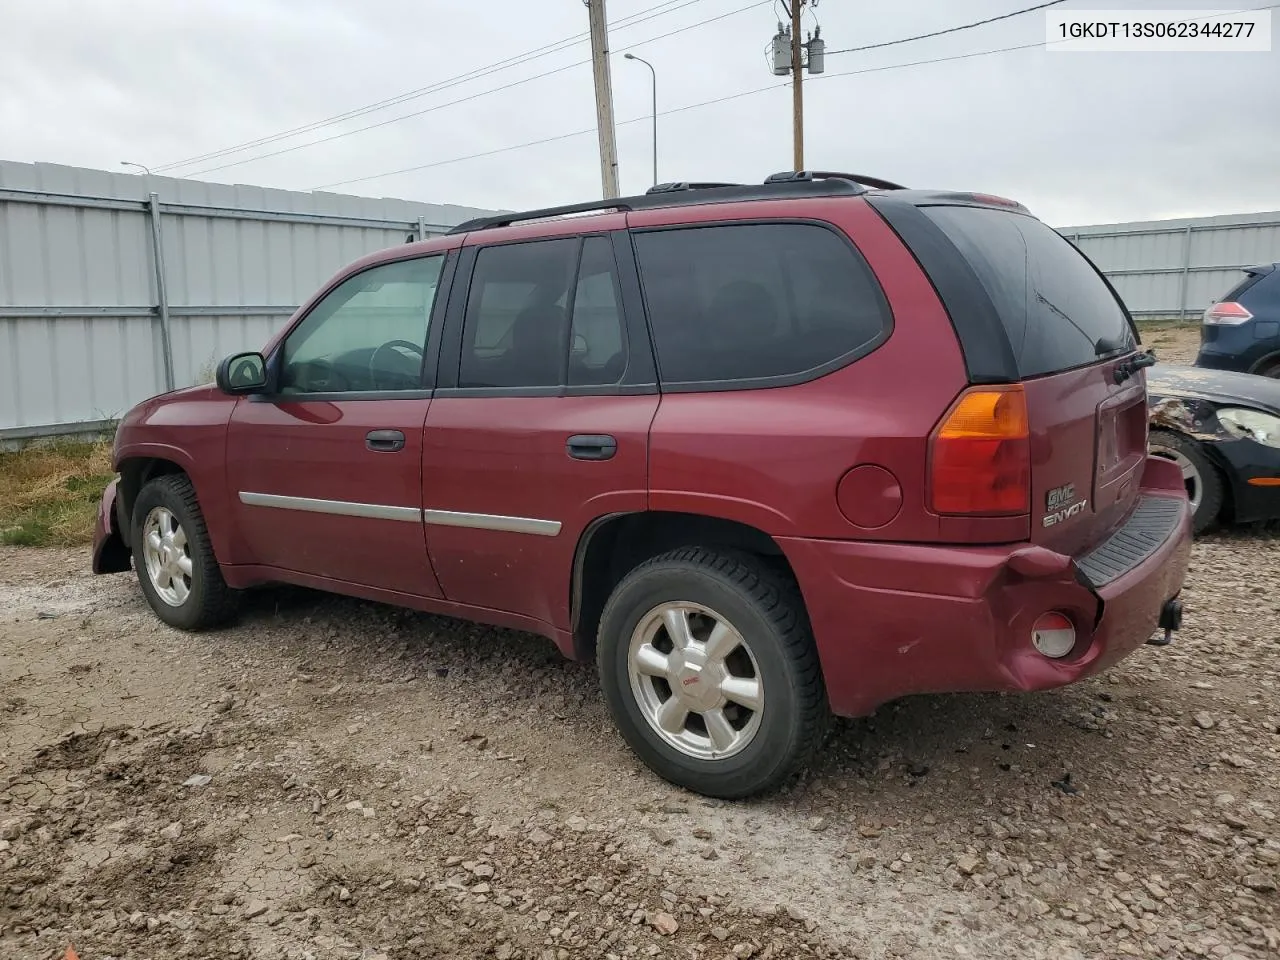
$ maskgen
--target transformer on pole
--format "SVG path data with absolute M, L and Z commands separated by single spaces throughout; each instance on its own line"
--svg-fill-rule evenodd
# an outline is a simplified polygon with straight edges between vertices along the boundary
M 769 60 L 773 74 L 777 76 L 791 75 L 793 86 L 793 163 L 796 170 L 804 170 L 803 131 L 803 101 L 802 74 L 807 69 L 810 74 L 822 74 L 825 67 L 825 42 L 820 35 L 820 27 L 816 26 L 806 42 L 801 41 L 801 14 L 804 6 L 816 7 L 818 0 L 784 0 L 784 7 L 790 19 L 790 23 L 779 22 L 776 33 L 770 41 Z

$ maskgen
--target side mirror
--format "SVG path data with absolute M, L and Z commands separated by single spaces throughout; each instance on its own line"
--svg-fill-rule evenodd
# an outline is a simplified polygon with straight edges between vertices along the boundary
M 247 352 L 229 356 L 221 362 L 216 372 L 216 384 L 223 392 L 234 395 L 249 394 L 260 391 L 266 386 L 267 380 L 265 358 L 258 352 Z

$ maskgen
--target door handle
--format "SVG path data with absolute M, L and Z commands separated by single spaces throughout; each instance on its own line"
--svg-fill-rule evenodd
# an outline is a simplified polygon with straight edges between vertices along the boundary
M 612 458 L 617 450 L 617 440 L 611 435 L 575 435 L 568 438 L 566 445 L 566 451 L 571 458 L 582 460 L 607 460 Z
M 378 452 L 393 452 L 402 450 L 405 445 L 405 436 L 402 431 L 391 429 L 380 429 L 367 432 L 365 445 L 368 450 Z

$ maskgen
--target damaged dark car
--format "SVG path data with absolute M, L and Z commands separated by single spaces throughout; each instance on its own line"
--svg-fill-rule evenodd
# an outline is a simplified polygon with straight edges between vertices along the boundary
M 1198 534 L 1217 524 L 1236 524 L 1280 519 L 1280 381 L 1257 375 L 1162 363 L 1147 371 L 1149 414 L 1149 445 L 1151 453 L 1174 461 L 1181 469 L 1192 506 L 1194 531 Z

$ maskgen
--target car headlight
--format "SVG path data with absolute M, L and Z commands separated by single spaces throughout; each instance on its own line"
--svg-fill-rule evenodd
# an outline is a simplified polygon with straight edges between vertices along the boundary
M 1280 448 L 1280 417 L 1259 411 L 1245 408 L 1222 408 L 1217 411 L 1218 420 L 1230 430 L 1240 436 L 1247 437 L 1268 446 Z

